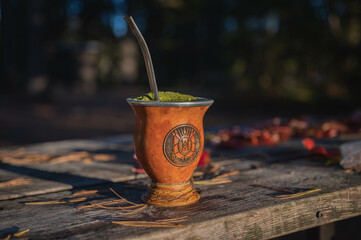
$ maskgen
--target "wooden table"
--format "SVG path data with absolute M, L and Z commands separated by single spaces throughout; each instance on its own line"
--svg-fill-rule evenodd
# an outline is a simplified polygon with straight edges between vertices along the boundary
M 145 174 L 135 174 L 131 170 L 134 165 L 131 134 L 111 138 L 91 140 L 74 140 L 44 143 L 26 147 L 26 153 L 61 155 L 76 151 L 85 151 L 91 154 L 114 154 L 116 159 L 111 161 L 78 161 L 57 163 L 45 162 L 34 164 L 20 164 L 0 163 L 0 182 L 22 177 L 31 179 L 32 183 L 28 185 L 0 188 L 0 238 L 27 229 L 31 229 L 21 237 L 36 239 L 49 239 L 53 238 L 70 239 L 256 239 L 276 237 L 355 216 L 361 215 L 361 174 L 347 172 L 339 167 L 325 167 L 323 163 L 311 161 L 308 153 L 297 140 L 270 147 L 251 147 L 238 150 L 213 150 L 212 159 L 214 164 L 220 164 L 219 174 L 239 169 L 239 174 L 227 177 L 233 182 L 215 185 L 196 185 L 201 197 L 199 202 L 191 206 L 174 208 L 164 208 L 149 206 L 139 212 L 128 215 L 117 215 L 118 211 L 98 208 L 77 209 L 78 206 L 118 199 L 108 188 L 111 187 L 124 197 L 138 203 L 141 195 L 145 190 L 149 180 Z M 155 220 L 180 217 L 188 216 L 184 227 L 162 228 L 120 226 L 111 222 L 123 220 Z M 269 186 L 300 190 L 321 188 L 321 191 L 291 199 L 279 199 L 271 195 L 281 193 L 274 190 L 251 186 L 251 184 L 261 184 Z M 74 193 L 84 189 L 89 190 L 99 190 L 94 194 L 86 195 L 85 201 L 71 203 L 70 200 L 75 198 Z M 26 205 L 30 202 L 49 201 L 67 201 L 63 204 L 37 205 Z M 322 143 L 326 145 L 336 145 L 341 142 L 328 140 Z

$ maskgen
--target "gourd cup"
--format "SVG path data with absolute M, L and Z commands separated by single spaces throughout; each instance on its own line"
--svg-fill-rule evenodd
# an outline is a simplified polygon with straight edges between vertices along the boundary
M 147 191 L 142 197 L 142 201 L 148 204 L 165 207 L 171 207 L 188 205 L 197 202 L 200 198 L 198 193 L 195 190 L 191 181 L 192 174 L 197 166 L 201 155 L 203 151 L 204 143 L 203 118 L 206 111 L 213 103 L 213 99 L 198 98 L 194 101 L 180 102 L 145 101 L 128 98 L 127 101 L 131 106 L 136 116 L 136 127 L 134 137 L 135 152 L 140 163 L 152 181 Z

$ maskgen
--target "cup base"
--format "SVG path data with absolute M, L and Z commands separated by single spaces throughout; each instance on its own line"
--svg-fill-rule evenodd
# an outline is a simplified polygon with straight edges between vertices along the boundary
M 152 205 L 164 207 L 173 207 L 189 205 L 194 203 L 198 201 L 200 197 L 193 187 L 190 181 L 187 182 L 176 184 L 150 183 L 152 184 L 149 187 L 147 192 L 142 196 L 142 201 L 147 204 Z

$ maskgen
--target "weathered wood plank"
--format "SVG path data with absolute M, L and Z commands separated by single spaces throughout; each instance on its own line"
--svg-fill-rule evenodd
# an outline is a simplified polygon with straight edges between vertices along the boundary
M 131 170 L 134 164 L 133 155 L 132 135 L 122 136 L 102 139 L 90 140 L 71 140 L 45 143 L 33 145 L 25 147 L 26 152 L 42 154 L 66 154 L 73 152 L 84 151 L 95 154 L 104 153 L 116 155 L 116 161 L 100 162 L 95 161 L 88 163 L 80 162 L 72 162 L 53 164 L 48 162 L 20 166 L 16 166 L 6 163 L 0 163 L 0 181 L 5 181 L 13 179 L 17 177 L 25 177 L 32 180 L 34 184 L 9 188 L 0 188 L 0 200 L 10 199 L 71 189 L 115 182 L 121 182 L 146 176 L 134 174 Z M 227 151 L 217 150 L 213 152 L 215 162 L 237 157 L 235 164 L 240 166 L 233 166 L 233 164 L 228 164 L 228 169 L 233 168 L 244 170 L 264 166 L 271 163 L 307 156 L 308 152 L 303 149 L 299 141 L 294 141 L 275 147 L 251 147 L 240 150 Z M 239 161 L 239 159 L 247 159 L 250 161 Z
M 73 140 L 45 143 L 33 145 L 25 147 L 26 152 L 41 154 L 66 154 L 77 151 L 86 151 L 90 153 L 104 153 L 116 155 L 116 161 L 100 162 L 94 161 L 89 163 L 79 162 L 71 162 L 54 164 L 50 163 L 44 163 L 30 164 L 19 166 L 0 162 L 0 181 L 5 181 L 20 177 L 25 177 L 32 180 L 34 184 L 7 188 L 0 188 L 0 200 L 10 199 L 65 190 L 82 187 L 130 180 L 145 176 L 132 173 L 131 169 L 134 163 L 132 156 L 133 152 L 132 141 L 132 136 L 125 136 L 94 140 Z
M 34 206 L 24 205 L 24 202 L 34 201 L 57 200 L 71 196 L 72 191 L 67 191 L 0 202 L 0 234 L 5 236 L 11 228 L 26 229 L 31 229 L 27 236 L 36 239 L 62 238 L 67 239 L 211 239 L 255 239 L 275 237 L 328 223 L 361 214 L 361 175 L 353 173 L 346 173 L 339 168 L 327 168 L 316 166 L 310 166 L 308 161 L 298 161 L 288 164 L 271 164 L 267 168 L 245 169 L 239 174 L 231 177 L 232 183 L 219 185 L 198 187 L 202 199 L 197 203 L 191 206 L 175 208 L 162 208 L 150 206 L 138 213 L 125 217 L 115 214 L 116 211 L 100 209 L 88 209 L 78 210 L 74 207 L 82 204 L 73 204 Z M 187 226 L 183 228 L 161 229 L 152 228 L 117 226 L 110 221 L 125 219 L 141 219 L 145 220 L 177 217 L 188 216 Z M 294 199 L 283 200 L 269 196 L 276 191 L 261 188 L 251 187 L 251 183 L 256 183 L 285 188 L 323 188 L 320 192 Z M 147 179 L 140 179 L 113 185 L 114 189 L 122 195 L 133 201 L 139 201 L 140 196 L 146 189 Z M 87 201 L 106 201 L 116 198 L 110 191 L 106 191 L 107 187 L 97 187 L 103 191 L 92 197 Z

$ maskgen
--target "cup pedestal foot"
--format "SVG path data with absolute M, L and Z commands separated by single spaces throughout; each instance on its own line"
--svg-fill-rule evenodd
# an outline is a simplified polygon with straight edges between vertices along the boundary
M 190 181 L 187 182 L 176 184 L 150 183 L 152 184 L 149 187 L 147 192 L 142 196 L 142 201 L 147 204 L 152 205 L 164 207 L 173 207 L 189 205 L 194 203 L 198 201 L 200 197 L 193 187 Z

